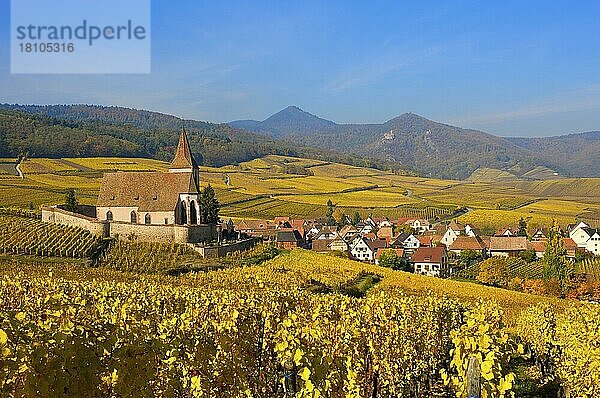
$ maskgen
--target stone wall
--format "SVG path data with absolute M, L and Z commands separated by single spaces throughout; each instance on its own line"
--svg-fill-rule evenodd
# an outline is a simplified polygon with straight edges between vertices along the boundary
M 55 207 L 42 207 L 42 221 L 79 227 L 88 230 L 94 234 L 106 237 L 108 237 L 110 229 L 108 223 L 97 221 L 96 219 L 72 212 Z
M 134 224 L 118 222 L 112 222 L 110 225 L 110 236 L 117 236 L 121 239 L 124 240 L 131 236 L 135 236 L 135 239 L 139 241 L 162 242 L 191 243 L 197 243 L 216 239 L 216 230 L 214 226 L 206 225 L 183 226 L 177 225 L 156 225 Z
M 190 243 L 198 243 L 217 239 L 216 225 L 193 225 L 189 226 L 177 225 L 156 225 L 134 224 L 116 221 L 110 222 L 98 220 L 84 215 L 71 212 L 55 207 L 42 207 L 42 221 L 51 222 L 66 225 L 76 226 L 88 230 L 94 234 L 106 237 L 118 235 L 119 239 L 126 239 L 134 234 L 137 241 L 163 242 Z
M 225 244 L 220 246 L 208 246 L 204 247 L 191 245 L 191 247 L 199 253 L 206 258 L 212 258 L 223 257 L 230 253 L 238 251 L 243 251 L 248 249 L 254 246 L 262 240 L 258 238 L 250 238 L 245 240 L 229 244 Z

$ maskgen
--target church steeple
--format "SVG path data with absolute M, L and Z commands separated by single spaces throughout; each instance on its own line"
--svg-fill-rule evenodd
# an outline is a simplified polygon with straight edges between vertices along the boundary
M 196 191 L 199 192 L 200 181 L 199 180 L 199 167 L 195 160 L 191 151 L 190 146 L 185 129 L 182 129 L 179 138 L 178 146 L 173 160 L 168 171 L 173 173 L 180 172 L 188 172 L 192 173 L 194 186 Z
M 176 151 L 175 156 L 171 164 L 170 171 L 189 171 L 185 169 L 188 169 L 191 171 L 195 168 L 199 168 L 192 154 L 187 136 L 185 129 L 182 129 L 179 138 L 178 146 Z

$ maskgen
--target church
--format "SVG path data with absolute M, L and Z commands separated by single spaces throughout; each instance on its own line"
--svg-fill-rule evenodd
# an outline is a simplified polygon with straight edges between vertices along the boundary
M 166 172 L 128 171 L 105 173 L 102 179 L 96 206 L 79 205 L 76 213 L 68 211 L 59 205 L 42 207 L 42 221 L 81 227 L 101 236 L 142 241 L 186 243 L 217 242 L 220 232 L 215 224 L 201 224 L 200 183 L 199 167 L 191 151 L 186 131 L 182 129 L 174 158 Z
M 107 173 L 103 177 L 96 207 L 96 215 L 99 220 L 127 222 L 133 224 L 162 225 L 198 225 L 200 218 L 200 193 L 199 168 L 192 154 L 186 132 L 182 130 L 175 155 L 168 172 L 125 172 Z

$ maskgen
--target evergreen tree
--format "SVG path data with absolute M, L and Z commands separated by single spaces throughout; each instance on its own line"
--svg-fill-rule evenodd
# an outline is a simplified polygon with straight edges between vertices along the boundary
M 201 219 L 202 223 L 207 224 L 215 224 L 219 222 L 219 217 L 220 205 L 216 197 L 215 192 L 210 183 L 207 187 L 202 190 L 200 198 L 201 210 Z
M 78 202 L 78 201 L 76 197 L 76 193 L 74 189 L 68 189 L 65 195 L 65 209 L 72 212 L 75 212 L 77 208 Z
M 354 214 L 352 221 L 352 223 L 355 227 L 358 223 L 360 223 L 362 219 L 360 214 L 357 210 Z
M 520 217 L 518 226 L 519 225 L 518 229 L 517 236 L 523 236 L 527 237 L 527 223 L 525 219 Z
M 335 206 L 331 200 L 330 198 L 327 203 L 327 207 L 326 220 L 327 225 L 330 226 L 336 225 L 336 221 L 334 217 Z

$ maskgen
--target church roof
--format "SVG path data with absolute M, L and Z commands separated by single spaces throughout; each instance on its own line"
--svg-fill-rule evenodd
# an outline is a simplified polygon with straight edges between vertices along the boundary
M 104 174 L 96 206 L 103 207 L 139 207 L 139 211 L 173 211 L 176 207 L 180 193 L 198 193 L 198 191 L 191 172 L 174 173 L 154 172 L 120 172 Z
M 191 151 L 190 146 L 185 129 L 182 130 L 180 134 L 178 146 L 173 160 L 170 167 L 172 169 L 179 169 L 194 168 L 198 166 L 195 160 Z

